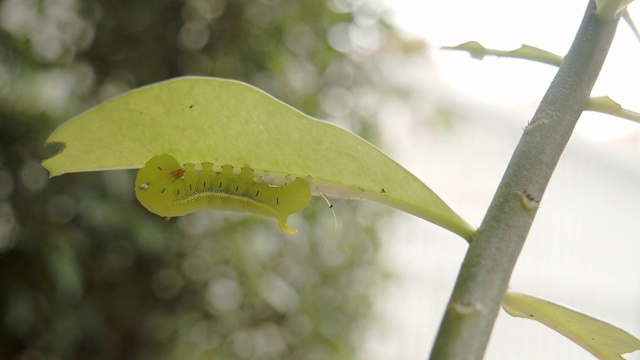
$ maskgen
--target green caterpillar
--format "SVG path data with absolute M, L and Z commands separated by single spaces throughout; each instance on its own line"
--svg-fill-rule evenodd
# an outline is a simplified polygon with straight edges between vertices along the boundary
M 232 165 L 224 165 L 219 173 L 214 171 L 213 164 L 206 162 L 202 164 L 202 170 L 197 172 L 194 164 L 187 163 L 183 166 L 171 155 L 163 154 L 152 157 L 137 174 L 135 186 L 136 197 L 145 208 L 159 216 L 168 217 L 180 216 L 199 210 L 212 209 L 251 213 L 276 218 L 283 232 L 294 235 L 298 234 L 297 230 L 287 227 L 286 222 L 289 215 L 300 212 L 307 206 L 311 196 L 309 184 L 305 179 L 298 177 L 291 183 L 281 186 L 272 186 L 254 181 L 253 169 L 243 166 L 239 174 L 234 174 Z

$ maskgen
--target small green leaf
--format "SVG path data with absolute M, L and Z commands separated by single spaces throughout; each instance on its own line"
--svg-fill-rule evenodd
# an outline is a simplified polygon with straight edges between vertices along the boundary
M 526 44 L 515 50 L 508 51 L 486 48 L 476 41 L 471 41 L 452 47 L 443 47 L 443 49 L 450 50 L 459 50 L 469 52 L 472 57 L 480 60 L 489 55 L 500 57 L 505 57 L 522 59 L 534 61 L 556 66 L 560 66 L 564 58 L 558 55 Z
M 606 21 L 610 21 L 614 18 L 630 4 L 634 0 L 596 0 L 596 5 L 597 7 L 596 14 L 601 20 Z
M 637 40 L 640 40 L 640 32 L 636 26 L 627 8 L 623 11 L 623 18 L 627 23 L 636 37 Z
M 625 109 L 619 104 L 606 95 L 602 97 L 590 97 L 585 110 L 599 112 L 604 113 L 625 119 L 633 121 L 640 122 L 640 113 L 635 112 Z
M 522 294 L 507 292 L 502 306 L 506 312 L 515 317 L 520 317 L 535 320 L 554 330 L 579 345 L 599 359 L 624 359 L 621 355 L 640 350 L 640 340 L 623 330 L 597 319 L 553 303 L 534 297 Z
M 219 165 L 248 166 L 275 176 L 288 174 L 308 178 L 313 194 L 373 200 L 412 214 L 450 230 L 469 240 L 475 231 L 430 189 L 412 174 L 368 142 L 337 126 L 311 118 L 254 87 L 232 80 L 196 77 L 183 77 L 155 84 L 131 91 L 94 108 L 68 121 L 51 135 L 46 144 L 63 143 L 65 147 L 61 152 L 43 162 L 43 166 L 54 176 L 71 172 L 139 168 L 155 155 L 170 154 L 183 163 L 195 163 L 212 162 Z

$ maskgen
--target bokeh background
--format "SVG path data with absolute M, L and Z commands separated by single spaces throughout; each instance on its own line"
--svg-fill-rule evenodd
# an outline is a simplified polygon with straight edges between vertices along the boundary
M 518 139 L 554 73 L 553 67 L 506 59 L 472 60 L 465 54 L 436 49 L 475 39 L 490 47 L 510 49 L 526 43 L 564 54 L 571 42 L 587 1 L 513 1 L 245 0 L 0 0 L 0 359 L 426 359 L 467 246 L 461 239 L 417 218 L 370 203 L 332 199 L 338 225 L 324 201 L 316 198 L 306 210 L 289 218 L 301 235 L 285 237 L 270 219 L 224 212 L 200 212 L 167 222 L 141 208 L 133 194 L 134 171 L 69 174 L 51 179 L 39 162 L 57 151 L 43 146 L 48 135 L 67 119 L 129 89 L 180 75 L 202 75 L 238 79 L 254 85 L 309 114 L 338 124 L 368 139 L 421 178 L 469 222 L 478 226 Z M 640 243 L 637 232 L 640 197 L 640 130 L 638 124 L 586 113 L 557 169 L 512 279 L 512 289 L 554 300 L 609 321 L 640 337 Z M 587 353 L 541 325 L 500 314 L 486 359 L 591 359 Z M 626 26 L 622 24 L 594 95 L 611 95 L 630 108 L 638 109 L 635 72 L 640 58 L 640 46 Z
M 380 145 L 376 122 L 381 102 L 407 97 L 407 86 L 391 81 L 390 67 L 416 58 L 425 60 L 424 43 L 405 41 L 385 19 L 385 8 L 374 1 L 296 1 L 152 0 L 134 1 L 8 0 L 0 4 L 0 359 L 344 359 L 355 358 L 367 326 L 374 318 L 371 305 L 376 289 L 389 275 L 378 263 L 379 228 L 390 211 L 382 207 L 344 201 L 334 202 L 339 224 L 335 231 L 332 212 L 322 200 L 313 202 L 304 213 L 291 219 L 301 236 L 284 236 L 270 219 L 219 212 L 201 212 L 167 222 L 143 209 L 133 197 L 134 171 L 71 174 L 51 179 L 39 162 L 56 151 L 43 146 L 48 135 L 65 120 L 105 100 L 133 88 L 180 75 L 204 75 L 237 79 L 251 83 L 309 114 L 334 121 Z

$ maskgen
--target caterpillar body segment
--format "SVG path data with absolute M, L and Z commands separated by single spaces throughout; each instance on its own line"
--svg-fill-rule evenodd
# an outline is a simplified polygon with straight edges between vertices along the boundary
M 297 234 L 297 230 L 287 227 L 286 222 L 289 215 L 300 212 L 307 206 L 311 196 L 309 184 L 305 179 L 298 177 L 292 182 L 282 186 L 272 186 L 254 181 L 254 170 L 248 167 L 243 167 L 238 174 L 234 173 L 234 167 L 230 165 L 223 165 L 220 172 L 215 171 L 212 163 L 202 163 L 202 171 L 197 171 L 194 164 L 186 164 L 182 167 L 172 155 L 162 154 L 151 158 L 137 174 L 135 189 L 136 195 L 141 204 L 150 211 L 160 216 L 167 217 L 181 216 L 195 211 L 211 209 L 250 213 L 275 218 L 283 232 L 293 235 Z

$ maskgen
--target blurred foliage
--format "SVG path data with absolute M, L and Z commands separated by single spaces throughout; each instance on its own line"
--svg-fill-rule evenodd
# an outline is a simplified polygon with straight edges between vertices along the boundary
M 56 149 L 43 149 L 44 140 L 54 128 L 68 118 L 127 89 L 185 74 L 236 78 L 253 84 L 311 115 L 331 119 L 376 143 L 376 122 L 384 99 L 401 97 L 408 92 L 403 84 L 393 83 L 388 64 L 423 55 L 423 45 L 404 41 L 385 21 L 385 9 L 376 1 L 335 0 L 321 1 L 273 0 L 143 0 L 137 1 L 93 0 L 4 0 L 0 6 L 0 359 L 160 359 L 195 358 L 218 359 L 353 359 L 372 315 L 371 305 L 376 286 L 386 275 L 375 262 L 379 241 L 376 230 L 389 212 L 377 205 L 337 200 L 338 230 L 334 232 L 333 215 L 322 200 L 290 220 L 302 235 L 287 237 L 268 219 L 223 212 L 201 212 L 167 222 L 143 209 L 133 197 L 133 171 L 73 174 L 51 179 L 39 163 Z

